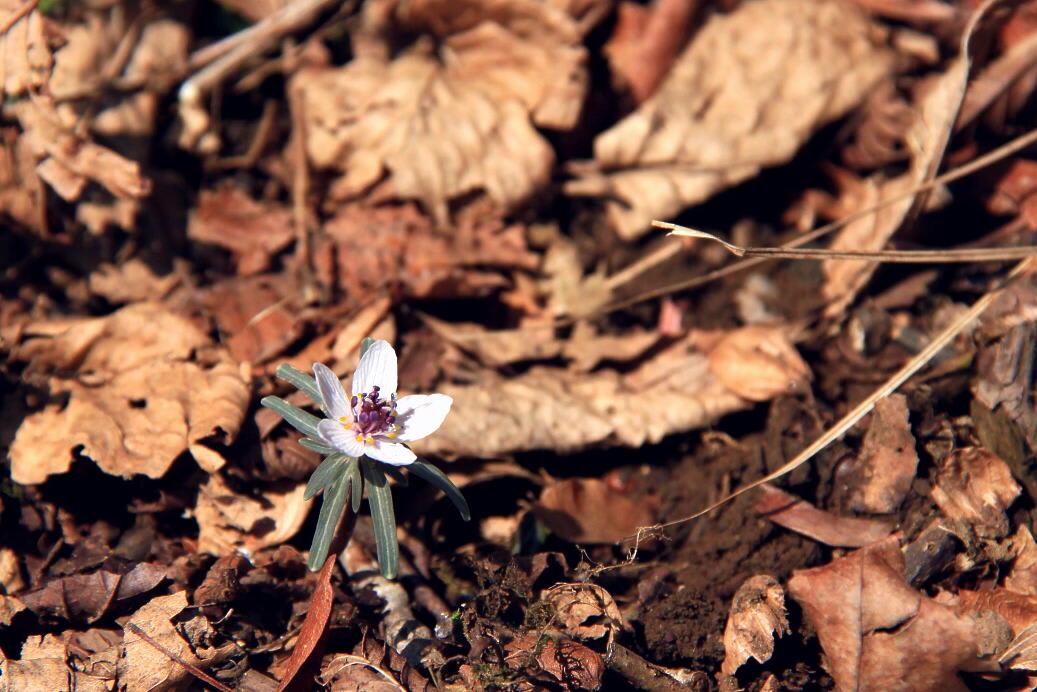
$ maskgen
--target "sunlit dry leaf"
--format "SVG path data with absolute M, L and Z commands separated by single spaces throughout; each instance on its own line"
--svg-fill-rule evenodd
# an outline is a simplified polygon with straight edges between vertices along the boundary
M 904 499 L 915 476 L 918 458 L 915 448 L 915 439 L 910 430 L 906 397 L 901 394 L 893 394 L 876 404 L 860 451 L 851 471 L 851 477 L 846 481 L 850 486 L 850 508 L 856 511 L 882 514 L 896 511 Z
M 477 323 L 451 323 L 425 315 L 422 319 L 429 328 L 464 351 L 475 355 L 483 365 L 497 367 L 513 363 L 532 360 L 549 360 L 559 356 L 565 343 L 555 337 L 555 329 L 549 325 L 542 328 L 534 328 L 499 330 L 489 330 Z
M 112 647 L 79 661 L 80 669 L 73 669 L 69 664 L 71 659 L 69 646 L 54 634 L 41 635 L 28 635 L 22 645 L 19 660 L 9 660 L 0 652 L 0 691 L 5 692 L 26 692 L 32 690 L 75 690 L 79 692 L 113 692 L 115 685 L 116 650 Z M 81 657 L 90 652 L 76 646 L 76 656 Z
M 899 535 L 858 550 L 821 567 L 796 571 L 788 584 L 790 594 L 799 602 L 816 630 L 825 654 L 825 664 L 840 689 L 875 690 L 912 692 L 965 691 L 966 687 L 956 672 L 979 664 L 982 637 L 976 619 L 937 602 L 914 590 L 903 580 L 904 562 L 899 546 Z
M 803 389 L 811 376 L 809 368 L 792 345 L 786 330 L 776 327 L 753 325 L 735 330 L 724 336 L 708 353 L 710 371 L 729 389 L 750 401 L 765 401 L 783 393 L 791 393 Z
M 42 483 L 51 474 L 67 472 L 76 451 L 94 460 L 107 473 L 129 478 L 137 474 L 160 478 L 180 454 L 215 434 L 227 442 L 236 435 L 249 401 L 249 386 L 238 368 L 192 324 L 154 304 L 142 303 L 129 306 L 107 317 L 30 325 L 24 341 L 13 350 L 16 360 L 30 360 L 35 368 L 56 370 L 59 374 L 50 379 L 51 394 L 68 394 L 68 404 L 53 403 L 24 419 L 11 446 L 12 476 L 17 483 Z M 213 363 L 207 366 L 187 359 L 205 350 L 212 350 Z
M 559 583 L 546 590 L 540 597 L 551 605 L 558 623 L 569 635 L 579 639 L 599 639 L 607 634 L 611 637 L 616 635 L 621 629 L 625 630 L 629 628 L 611 594 L 602 587 L 595 584 L 571 584 Z
M 26 606 L 16 597 L 7 595 L 0 595 L 0 628 L 2 628 L 10 626 L 15 616 L 22 611 L 26 610 Z
M 891 533 L 893 526 L 889 523 L 880 520 L 838 516 L 822 510 L 796 497 L 769 484 L 764 484 L 761 488 L 762 494 L 755 507 L 755 511 L 775 523 L 831 546 L 846 547 L 862 547 L 883 539 Z
M 1037 623 L 1026 627 L 1016 635 L 1014 639 L 999 657 L 999 663 L 1013 670 L 1037 671 Z
M 38 177 L 35 168 L 38 159 L 26 139 L 22 138 L 16 127 L 0 129 L 0 210 L 22 226 L 43 234 L 46 229 L 44 210 L 45 189 Z
M 212 191 L 202 191 L 198 205 L 189 214 L 188 235 L 192 240 L 220 246 L 233 252 L 239 276 L 249 276 L 260 272 L 268 267 L 273 256 L 288 246 L 295 236 L 290 209 L 284 206 L 254 200 L 233 184 L 220 186 Z
M 580 109 L 587 81 L 585 54 L 578 24 L 571 16 L 546 1 L 467 0 L 461 3 L 426 0 L 397 5 L 389 27 L 366 28 L 427 35 L 391 59 L 368 51 L 341 68 L 313 68 L 296 73 L 289 88 L 299 94 L 306 123 L 306 152 L 315 166 L 343 171 L 332 193 L 342 199 L 360 195 L 386 176 L 396 198 L 421 200 L 441 224 L 448 220 L 448 202 L 468 193 L 483 192 L 504 209 L 511 209 L 548 181 L 553 158 L 552 149 L 533 127 L 572 128 Z M 392 3 L 381 3 L 364 16 L 384 15 Z
M 649 497 L 634 498 L 614 489 L 603 480 L 594 478 L 575 478 L 550 482 L 544 488 L 533 510 L 537 517 L 554 533 L 564 539 L 574 543 L 613 543 L 635 534 L 638 528 L 654 524 L 656 519 L 657 499 Z
M 692 27 L 692 21 L 700 9 L 699 3 L 685 0 L 656 0 L 649 6 L 627 1 L 619 3 L 615 28 L 603 50 L 609 62 L 614 82 L 628 89 L 635 104 L 640 104 L 654 92 L 680 51 Z
M 252 552 L 287 541 L 301 528 L 311 505 L 303 499 L 305 484 L 289 482 L 269 485 L 253 497 L 233 490 L 219 473 L 213 473 L 200 488 L 194 514 L 199 526 L 198 551 L 220 556 L 229 555 L 239 548 Z
M 734 675 L 739 667 L 751 658 L 761 663 L 767 662 L 774 653 L 774 639 L 790 633 L 782 588 L 774 578 L 768 575 L 757 575 L 746 580 L 735 593 L 724 634 L 725 657 L 720 670 L 726 675 Z
M 141 260 L 136 258 L 117 265 L 106 263 L 101 265 L 89 275 L 89 286 L 91 293 L 102 296 L 111 303 L 118 304 L 146 301 L 158 301 L 165 297 L 180 281 L 179 277 L 172 274 L 161 277 L 157 276 L 148 265 Z
M 1037 596 L 1037 544 L 1029 528 L 1025 524 L 1019 526 L 1016 532 L 1009 540 L 1010 553 L 1012 561 L 1007 573 L 1004 577 L 1004 585 L 1008 590 L 1026 595 Z
M 0 547 L 0 586 L 5 594 L 13 594 L 23 590 L 26 586 L 21 569 L 21 561 L 17 552 L 8 547 Z
M 420 455 L 492 457 L 517 451 L 540 449 L 570 451 L 601 443 L 635 446 L 659 441 L 666 435 L 705 425 L 724 414 L 747 407 L 751 403 L 727 389 L 711 372 L 705 356 L 699 352 L 684 350 L 664 353 L 624 378 L 612 370 L 579 375 L 560 368 L 538 367 L 511 379 L 485 372 L 477 384 L 462 386 L 445 385 L 439 390 L 455 398 L 451 414 L 436 434 L 412 445 Z M 665 360 L 667 365 L 652 377 L 647 377 L 647 370 Z
M 611 300 L 611 291 L 606 283 L 606 278 L 602 269 L 596 269 L 585 276 L 579 250 L 574 242 L 560 235 L 551 244 L 544 255 L 540 273 L 544 278 L 540 282 L 542 290 L 547 296 L 548 308 L 555 316 L 588 317 L 600 310 Z
M 48 21 L 38 9 L 33 9 L 7 29 L 0 37 L 0 87 L 6 97 L 20 97 L 28 90 L 37 88 L 46 84 L 53 67 L 53 57 L 47 36 L 49 32 L 47 28 Z M 21 0 L 1 0 L 0 11 L 4 17 L 9 17 L 23 8 L 24 4 Z
M 1007 535 L 1009 525 L 1006 510 L 1020 493 L 1021 489 L 1005 462 L 988 450 L 978 447 L 969 447 L 954 451 L 940 462 L 935 481 L 931 491 L 932 497 L 944 514 L 960 523 L 981 537 L 989 538 Z
M 571 194 L 605 194 L 618 200 L 606 202 L 610 220 L 622 238 L 642 236 L 652 219 L 672 217 L 684 208 L 704 200 L 717 191 L 752 177 L 763 167 L 786 163 L 817 128 L 854 108 L 891 68 L 891 54 L 875 41 L 875 27 L 850 3 L 808 0 L 765 0 L 743 4 L 731 15 L 715 15 L 698 32 L 656 92 L 637 111 L 595 139 L 595 159 L 602 172 L 567 185 Z
M 172 690 L 182 686 L 191 676 L 187 670 L 130 629 L 126 629 L 120 651 L 116 673 L 122 690 L 129 692 L 149 692 L 153 690 Z M 188 606 L 186 592 L 182 591 L 174 594 L 158 597 L 142 607 L 129 618 L 129 622 L 138 627 L 164 648 L 182 660 L 200 668 L 205 668 L 205 662 L 198 654 L 205 651 L 193 648 L 181 635 L 177 627 L 171 620 L 181 614 Z M 197 616 L 212 638 L 216 635 L 201 616 Z

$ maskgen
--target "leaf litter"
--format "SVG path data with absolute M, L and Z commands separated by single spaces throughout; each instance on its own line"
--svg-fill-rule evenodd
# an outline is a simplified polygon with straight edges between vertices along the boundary
M 879 689 L 941 690 L 1033 687 L 1037 545 L 1034 541 L 1033 261 L 1005 269 L 1006 253 L 1033 245 L 1032 133 L 1003 144 L 1030 123 L 1032 17 L 1009 2 L 911 6 L 781 0 L 639 6 L 586 0 L 297 2 L 222 2 L 212 22 L 197 8 L 145 8 L 129 3 L 1 3 L 5 124 L 0 129 L 0 208 L 9 225 L 0 325 L 4 444 L 10 472 L 0 497 L 0 689 L 172 690 L 199 687 L 279 690 Z M 444 391 L 454 402 L 441 430 L 413 445 L 435 489 L 389 471 L 374 512 L 319 519 L 306 489 L 323 451 L 257 404 L 263 396 L 311 407 L 273 375 L 326 362 L 338 377 L 356 369 L 364 338 L 386 339 L 400 350 L 400 392 Z M 751 275 L 714 245 L 721 236 L 743 251 L 810 241 L 802 253 L 754 257 Z M 713 243 L 646 236 L 657 218 L 707 229 Z M 380 576 L 386 511 L 393 512 L 399 578 Z M 455 483 L 474 520 L 465 524 L 437 490 Z M 316 529 L 332 553 L 323 563 L 305 554 Z M 723 501 L 765 477 L 760 494 Z M 885 264 L 912 253 L 931 267 Z

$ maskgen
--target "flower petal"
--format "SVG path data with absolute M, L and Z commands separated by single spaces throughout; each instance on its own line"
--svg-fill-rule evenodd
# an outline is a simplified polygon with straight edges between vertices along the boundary
M 356 440 L 356 434 L 344 428 L 342 423 L 329 419 L 323 419 L 317 426 L 318 432 L 323 440 L 345 454 L 352 457 L 361 457 L 366 451 L 365 442 Z
M 320 363 L 313 363 L 313 369 L 318 388 L 325 408 L 331 418 L 338 418 L 351 415 L 351 409 L 340 380 L 331 369 Z
M 373 386 L 379 386 L 382 399 L 388 399 L 390 395 L 396 392 L 397 384 L 397 355 L 389 343 L 383 340 L 378 340 L 371 345 L 361 359 L 354 374 L 352 384 L 352 394 L 359 394 L 371 392 Z
M 430 395 L 410 395 L 400 398 L 397 403 L 397 424 L 402 426 L 397 438 L 402 441 L 414 441 L 425 437 L 432 433 L 440 427 L 450 410 L 453 401 L 451 397 L 443 394 L 434 394 Z
M 364 452 L 368 457 L 384 463 L 396 466 L 409 465 L 415 461 L 416 455 L 408 448 L 402 444 L 376 439 L 374 444 L 367 446 Z

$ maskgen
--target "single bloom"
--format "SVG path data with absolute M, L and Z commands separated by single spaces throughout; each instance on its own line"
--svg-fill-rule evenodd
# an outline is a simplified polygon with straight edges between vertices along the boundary
M 313 370 L 326 413 L 329 417 L 321 421 L 317 426 L 321 439 L 348 456 L 359 458 L 364 455 L 381 462 L 397 466 L 411 464 L 417 457 L 404 443 L 424 438 L 440 427 L 452 405 L 452 398 L 443 394 L 396 396 L 397 378 L 397 355 L 388 342 L 381 340 L 373 342 L 361 359 L 352 379 L 352 397 L 347 397 L 340 381 L 331 369 L 320 363 L 314 363 Z

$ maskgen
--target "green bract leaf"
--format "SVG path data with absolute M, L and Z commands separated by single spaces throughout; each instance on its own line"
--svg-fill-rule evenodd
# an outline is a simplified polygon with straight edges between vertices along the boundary
M 275 396 L 265 396 L 260 403 L 264 406 L 273 410 L 284 418 L 286 422 L 297 430 L 312 438 L 318 438 L 317 425 L 321 419 Z
M 337 451 L 334 447 L 321 440 L 304 437 L 299 439 L 300 446 L 322 455 L 327 455 L 336 453 Z
M 374 338 L 369 337 L 365 337 L 361 342 L 359 348 L 359 353 L 361 359 L 367 351 L 375 342 Z
M 377 557 L 382 575 L 388 579 L 394 579 L 398 571 L 398 546 L 396 534 L 396 527 L 391 490 L 381 465 L 365 457 L 361 460 L 374 529 Z
M 283 363 L 275 370 L 275 375 L 308 395 L 318 404 L 322 405 L 322 400 L 314 377 L 306 373 L 295 368 L 287 363 Z
M 363 480 L 358 459 L 351 458 L 344 473 L 347 477 L 352 486 L 351 497 L 351 507 L 354 514 L 359 513 L 361 505 L 362 497 Z
M 341 516 L 345 508 L 346 495 L 349 491 L 349 485 L 348 478 L 344 475 L 340 475 L 326 490 L 311 545 L 308 563 L 308 568 L 312 571 L 319 571 L 324 563 Z
M 310 477 L 306 488 L 304 492 L 304 499 L 309 500 L 315 496 L 341 475 L 347 458 L 345 455 L 338 453 L 329 456 L 320 464 Z
M 381 466 L 382 470 L 394 479 L 402 486 L 406 487 L 408 484 L 408 478 L 402 471 L 402 469 L 396 466 L 386 464 Z
M 423 459 L 419 458 L 407 467 L 413 473 L 444 492 L 453 503 L 464 520 L 468 521 L 471 517 L 468 505 L 462 493 L 440 469 Z

